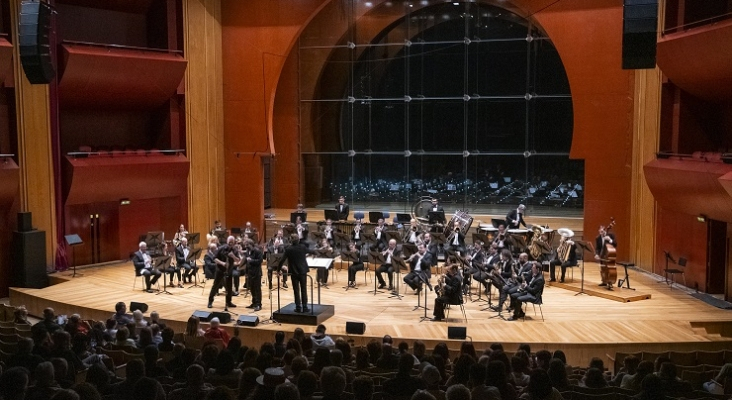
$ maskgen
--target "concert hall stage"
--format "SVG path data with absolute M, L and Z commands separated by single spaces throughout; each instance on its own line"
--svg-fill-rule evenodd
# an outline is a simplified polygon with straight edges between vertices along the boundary
M 439 341 L 447 341 L 447 326 L 467 326 L 467 334 L 481 349 L 493 342 L 504 342 L 510 350 L 523 341 L 534 344 L 531 348 L 564 349 L 573 364 L 584 364 L 593 356 L 611 356 L 617 351 L 647 351 L 703 349 L 707 350 L 732 349 L 732 338 L 723 335 L 732 330 L 720 328 L 720 324 L 732 326 L 732 312 L 712 307 L 676 287 L 672 289 L 664 283 L 658 283 L 658 277 L 634 270 L 630 271 L 633 286 L 638 292 L 652 294 L 651 299 L 624 303 L 594 296 L 575 296 L 576 292 L 549 285 L 544 290 L 543 323 L 537 306 L 536 315 L 529 305 L 526 321 L 511 322 L 496 318 L 490 319 L 496 313 L 482 310 L 487 304 L 468 300 L 465 307 L 468 321 L 464 321 L 458 308 L 453 307 L 448 322 L 419 322 L 424 310 L 413 311 L 418 299 L 411 290 L 405 291 L 402 284 L 403 299 L 390 298 L 386 292 L 374 296 L 370 271 L 365 285 L 363 272 L 357 273 L 358 290 L 344 290 L 348 272 L 334 262 L 336 283 L 322 290 L 322 303 L 335 306 L 336 314 L 324 322 L 331 336 L 346 336 L 345 327 L 347 320 L 366 323 L 366 335 L 349 337 L 358 345 L 367 343 L 370 338 L 379 338 L 385 334 L 410 341 L 421 338 L 430 347 Z M 71 278 L 69 272 L 52 274 L 52 282 L 60 282 L 43 289 L 11 288 L 10 299 L 13 305 L 25 304 L 33 315 L 39 316 L 44 307 L 51 306 L 60 314 L 80 313 L 84 318 L 104 320 L 112 314 L 116 302 L 143 302 L 149 304 L 149 312 L 158 311 L 163 319 L 177 331 L 182 331 L 189 316 L 196 310 L 206 310 L 209 280 L 204 288 L 171 288 L 172 295 L 141 292 L 139 277 L 136 290 L 132 289 L 134 277 L 132 264 L 127 262 L 79 269 L 84 275 Z M 240 335 L 248 342 L 272 341 L 275 330 L 293 331 L 297 325 L 260 324 L 256 327 L 239 327 Z M 599 269 L 596 263 L 587 262 L 585 287 L 596 286 L 599 279 Z M 233 300 L 239 307 L 230 310 L 238 313 L 256 314 L 246 307 L 250 299 L 241 295 Z M 256 313 L 262 322 L 270 317 L 270 302 L 265 288 L 262 311 Z M 282 307 L 293 302 L 292 288 L 279 292 Z M 220 295 L 214 302 L 214 311 L 221 311 L 225 299 Z M 428 292 L 429 316 L 433 306 L 434 292 Z M 579 285 L 580 273 L 575 271 L 573 285 Z M 459 341 L 448 341 L 451 348 L 459 348 Z M 314 326 L 303 326 L 306 332 L 314 332 Z M 277 307 L 277 293 L 273 291 L 273 305 Z M 615 288 L 615 293 L 629 290 Z

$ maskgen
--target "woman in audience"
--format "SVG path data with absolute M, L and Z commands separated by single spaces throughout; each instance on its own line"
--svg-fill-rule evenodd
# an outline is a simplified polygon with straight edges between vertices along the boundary
M 222 385 L 234 388 L 238 387 L 242 373 L 241 369 L 235 368 L 235 363 L 233 355 L 227 351 L 224 351 L 219 354 L 215 363 L 215 367 L 208 370 L 207 379 L 213 386 Z
M 636 370 L 636 374 L 632 375 L 625 375 L 622 380 L 620 386 L 621 388 L 633 390 L 637 392 L 641 390 L 641 384 L 646 375 L 654 373 L 654 363 L 648 360 L 645 360 L 640 362 Z
M 722 368 L 715 378 L 710 381 L 704 383 L 703 388 L 708 392 L 714 394 L 724 394 L 724 386 L 728 378 L 732 377 L 732 363 L 726 363 Z
M 148 326 L 148 322 L 144 319 L 144 316 L 142 311 L 138 309 L 139 310 L 135 310 L 132 314 L 133 316 L 133 320 L 135 324 L 136 328 L 143 328 Z
M 244 355 L 241 367 L 243 369 L 253 367 L 251 368 L 256 368 L 256 362 L 259 355 L 259 352 L 255 349 L 252 348 L 247 350 Z
M 608 386 L 608 384 L 603 373 L 600 369 L 596 368 L 589 368 L 586 372 L 583 380 L 581 385 L 588 388 L 603 388 Z
M 318 391 L 318 376 L 314 372 L 310 371 L 302 371 L 299 375 L 297 381 L 297 385 L 300 395 L 301 400 L 309 400 L 313 398 L 314 393 Z
M 28 388 L 25 398 L 27 400 L 45 400 L 50 398 L 58 391 L 62 389 L 55 380 L 55 375 L 53 366 L 51 362 L 43 362 L 37 365 L 33 374 L 34 384 Z
M 509 380 L 513 382 L 516 386 L 521 387 L 526 387 L 529 382 L 529 376 L 525 372 L 528 368 L 528 356 L 524 358 L 517 355 L 522 352 L 525 356 L 525 352 L 521 351 L 514 355 L 510 360 L 512 371 Z
M 14 318 L 13 322 L 17 325 L 26 325 L 30 326 L 32 324 L 27 320 L 28 316 L 28 312 L 25 306 L 23 305 L 16 307 L 16 308 L 14 312 Z
M 342 338 L 337 338 L 335 341 L 335 348 L 341 352 L 343 356 L 343 365 L 347 366 L 351 365 L 353 356 L 351 346 Z
M 354 396 L 354 400 L 371 400 L 373 396 L 374 390 L 374 383 L 373 379 L 369 376 L 362 375 L 358 377 L 353 381 L 352 386 Z
M 522 394 L 521 399 L 536 400 L 560 400 L 564 398 L 556 388 L 552 387 L 551 381 L 547 372 L 542 369 L 534 369 L 530 375 L 530 382 L 526 389 L 526 393 Z
M 661 364 L 660 369 L 657 375 L 661 379 L 665 390 L 670 393 L 684 393 L 692 391 L 693 389 L 690 383 L 682 380 L 677 376 L 676 365 L 671 362 L 665 362 Z
M 448 347 L 447 346 L 444 342 L 441 342 L 436 345 L 435 346 L 432 352 L 433 355 L 438 355 L 442 357 L 446 364 L 450 365 L 451 361 L 451 360 Z
M 570 365 L 567 362 L 566 356 L 564 352 L 563 351 L 558 349 L 554 351 L 552 358 L 555 358 L 561 360 L 565 367 L 567 375 L 570 375 L 574 373 L 574 368 Z
M 382 348 L 382 344 L 375 339 L 373 339 L 367 344 L 366 349 L 369 354 L 369 363 L 375 366 L 379 358 L 381 358 Z
M 172 328 L 167 327 L 162 330 L 161 335 L 161 343 L 157 344 L 159 351 L 164 352 L 171 352 L 174 350 L 175 344 L 174 345 L 173 340 L 175 333 Z
M 359 347 L 356 353 L 355 362 L 355 371 L 359 372 L 366 371 L 372 366 L 369 362 L 369 352 L 363 347 Z
M 615 375 L 610 382 L 610 386 L 619 386 L 622 381 L 623 377 L 627 374 L 632 375 L 636 373 L 637 367 L 641 359 L 633 355 L 629 355 L 624 358 L 623 363 L 624 365 L 617 371 Z
M 144 349 L 150 345 L 154 345 L 152 331 L 149 327 L 145 327 L 140 330 L 137 341 L 136 345 L 138 349 Z
M 247 368 L 242 371 L 239 382 L 238 397 L 239 400 L 247 399 L 257 386 L 257 378 L 261 375 L 260 371 L 255 368 Z
M 552 386 L 561 392 L 561 391 L 565 391 L 570 389 L 570 384 L 568 379 L 566 370 L 565 365 L 560 359 L 554 358 L 549 363 L 548 375 L 550 379 Z
M 87 368 L 88 366 L 84 364 L 80 358 L 71 350 L 71 345 L 69 333 L 62 330 L 57 330 L 53 335 L 53 345 L 51 349 L 51 358 L 57 357 L 66 359 L 69 366 L 68 379 L 74 379 L 76 372 Z
M 107 370 L 99 365 L 93 365 L 87 370 L 85 382 L 95 387 L 100 394 L 105 394 L 108 392 L 110 384 L 110 376 Z
M 477 361 L 478 357 L 474 346 L 472 342 L 464 341 L 461 345 L 460 351 L 460 355 L 466 354 L 473 358 L 473 359 Z
M 331 365 L 330 355 L 330 351 L 326 348 L 318 348 L 315 352 L 313 362 L 309 368 L 309 370 L 313 372 L 319 376 L 323 368 Z
M 470 367 L 477 361 L 467 354 L 462 354 L 464 355 L 459 356 L 455 363 L 453 367 L 453 371 L 452 375 L 448 380 L 446 384 L 447 387 L 457 384 L 462 384 L 467 386 L 469 381 L 470 375 Z
M 486 385 L 495 387 L 500 391 L 502 400 L 514 400 L 518 398 L 517 393 L 513 385 L 508 382 L 508 376 L 506 372 L 506 368 L 503 362 L 497 360 L 493 360 L 489 362 L 487 369 Z
M 286 350 L 294 349 L 298 356 L 304 355 L 302 353 L 302 347 L 299 341 L 293 338 L 289 339 L 286 346 Z
M 200 320 L 197 316 L 192 316 L 188 318 L 185 334 L 184 332 L 185 336 L 194 337 L 204 337 L 205 332 L 200 326 Z

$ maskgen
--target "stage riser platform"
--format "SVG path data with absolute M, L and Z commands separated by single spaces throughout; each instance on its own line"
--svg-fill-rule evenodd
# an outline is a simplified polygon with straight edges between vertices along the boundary
M 299 313 L 295 312 L 295 303 L 291 303 L 273 313 L 273 319 L 282 324 L 287 324 L 315 326 L 325 322 L 329 318 L 335 315 L 335 307 L 331 305 L 314 304 L 311 311 L 307 313 Z

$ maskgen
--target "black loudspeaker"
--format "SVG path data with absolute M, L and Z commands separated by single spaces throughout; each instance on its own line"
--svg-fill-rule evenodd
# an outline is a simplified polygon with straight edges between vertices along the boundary
M 359 322 L 353 322 L 347 321 L 346 324 L 346 332 L 349 334 L 354 334 L 363 335 L 365 331 L 366 326 L 365 323 Z
M 259 323 L 259 318 L 255 315 L 256 316 L 245 315 L 241 315 L 237 320 L 237 325 L 248 326 L 253 327 L 258 325 Z
M 226 312 L 213 312 L 211 316 L 211 318 L 215 318 L 214 317 L 218 318 L 221 324 L 227 324 L 231 322 L 231 314 L 230 314 Z
M 20 212 L 17 216 L 18 228 L 18 232 L 28 232 L 33 230 L 32 225 L 32 212 Z
M 148 305 L 145 303 L 141 303 L 132 301 L 129 308 L 131 312 L 133 312 L 138 309 L 144 313 L 148 312 Z
M 43 288 L 48 286 L 48 278 L 46 270 L 46 232 L 37 230 L 28 232 L 13 232 L 12 259 L 13 271 L 12 276 L 13 286 L 29 288 Z
M 197 317 L 198 317 L 201 322 L 209 322 L 212 317 L 212 313 L 208 311 L 197 310 L 191 315 Z
M 622 69 L 651 69 L 656 67 L 656 61 L 657 29 L 658 19 L 658 0 L 624 0 L 623 15 L 622 63 Z
M 36 1 L 24 1 L 20 3 L 19 15 L 19 27 L 18 36 L 20 59 L 25 74 L 31 84 L 47 84 L 51 82 L 55 75 L 51 54 L 50 38 L 52 9 L 47 3 Z
M 462 339 L 462 340 L 466 339 L 467 328 L 465 327 L 448 327 L 448 338 L 451 339 Z

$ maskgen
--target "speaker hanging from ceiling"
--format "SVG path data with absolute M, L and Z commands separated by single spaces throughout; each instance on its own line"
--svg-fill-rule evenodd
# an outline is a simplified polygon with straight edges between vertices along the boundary
M 622 63 L 622 69 L 651 69 L 656 67 L 656 56 L 658 13 L 658 0 L 624 0 L 623 13 Z
M 51 16 L 55 12 L 48 3 L 37 1 L 24 1 L 20 3 L 19 14 L 18 37 L 20 60 L 25 74 L 31 84 L 49 84 L 55 76 L 55 71 L 52 61 L 50 40 L 51 26 Z

